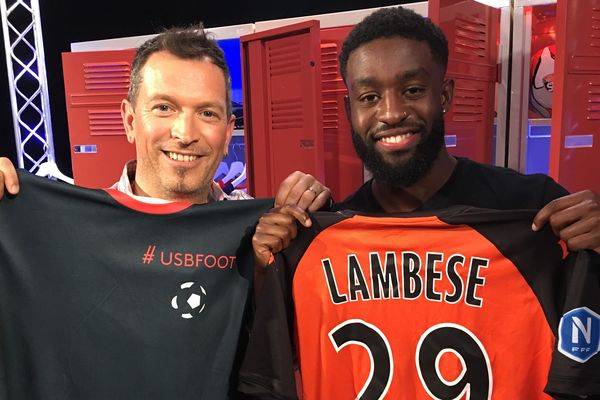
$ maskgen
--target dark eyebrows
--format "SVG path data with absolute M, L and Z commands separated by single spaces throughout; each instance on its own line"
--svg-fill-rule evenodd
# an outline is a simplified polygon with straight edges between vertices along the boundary
M 420 67 L 415 69 L 407 71 L 405 73 L 398 75 L 398 80 L 403 81 L 405 81 L 421 77 L 422 77 L 430 78 L 430 74 L 425 68 L 421 67 Z
M 166 94 L 163 94 L 159 93 L 150 97 L 149 100 L 151 102 L 155 102 L 164 101 L 172 103 L 176 103 L 175 99 L 172 97 Z
M 203 101 L 196 105 L 197 109 L 211 108 L 219 110 L 225 112 L 226 108 L 226 105 L 215 101 Z M 150 97 L 149 102 L 158 102 L 165 101 L 176 105 L 178 102 L 176 98 L 171 96 L 167 94 L 158 93 Z
M 395 78 L 397 82 L 402 83 L 413 79 L 422 78 L 429 79 L 431 75 L 428 70 L 422 67 L 419 67 L 414 69 L 406 71 L 400 74 L 397 74 Z M 380 82 L 376 78 L 372 77 L 365 77 L 363 78 L 358 78 L 352 82 L 352 88 L 374 87 L 378 86 Z
M 361 78 L 357 79 L 352 82 L 352 87 L 372 87 L 377 85 L 378 83 L 377 79 L 370 77 L 366 77 L 368 78 Z

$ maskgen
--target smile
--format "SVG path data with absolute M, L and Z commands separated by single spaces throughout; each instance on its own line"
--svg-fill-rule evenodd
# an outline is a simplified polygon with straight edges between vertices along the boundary
M 410 132 L 412 133 L 407 133 L 399 135 L 382 137 L 383 138 L 379 139 L 381 141 L 385 143 L 389 143 L 393 144 L 402 142 L 407 139 L 412 135 L 415 133 Z
M 199 157 L 195 155 L 186 155 L 173 152 L 166 152 L 167 156 L 172 160 L 182 162 L 190 162 L 195 161 Z

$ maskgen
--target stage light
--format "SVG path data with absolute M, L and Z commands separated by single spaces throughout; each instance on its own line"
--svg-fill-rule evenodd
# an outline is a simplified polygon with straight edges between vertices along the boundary
M 476 1 L 483 4 L 496 8 L 507 7 L 510 5 L 510 0 L 474 0 Z

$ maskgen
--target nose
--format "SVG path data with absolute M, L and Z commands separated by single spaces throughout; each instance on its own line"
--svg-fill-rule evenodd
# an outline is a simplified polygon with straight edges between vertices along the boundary
M 181 112 L 174 120 L 171 129 L 171 137 L 178 140 L 183 144 L 190 144 L 196 140 L 195 129 L 194 116 L 184 112 Z
M 380 121 L 390 126 L 396 125 L 404 121 L 409 116 L 408 108 L 399 94 L 389 92 L 391 93 L 385 93 L 380 105 L 378 116 Z

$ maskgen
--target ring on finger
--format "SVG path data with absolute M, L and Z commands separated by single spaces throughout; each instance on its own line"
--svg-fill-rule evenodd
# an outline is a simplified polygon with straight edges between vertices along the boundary
M 306 191 L 310 191 L 310 192 L 314 193 L 315 196 L 319 194 L 317 192 L 314 188 L 310 187 L 307 189 L 306 190 Z

